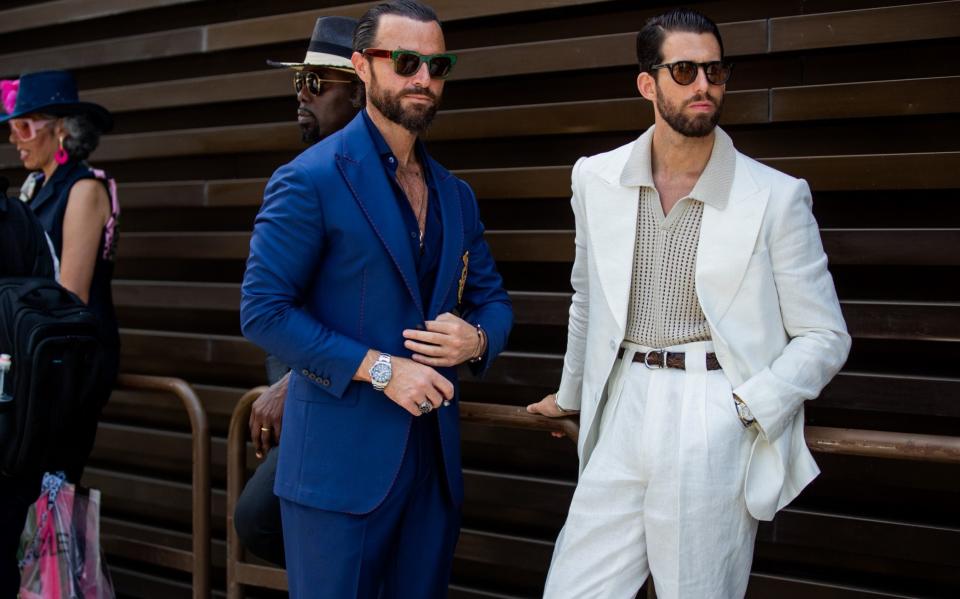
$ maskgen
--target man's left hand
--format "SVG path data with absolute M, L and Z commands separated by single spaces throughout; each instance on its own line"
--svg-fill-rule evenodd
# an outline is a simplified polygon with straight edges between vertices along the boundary
M 405 329 L 402 334 L 406 340 L 404 344 L 406 348 L 414 352 L 412 359 L 420 363 L 435 367 L 447 367 L 459 365 L 477 356 L 482 350 L 477 328 L 469 323 L 450 313 L 443 313 L 434 320 L 425 322 L 426 330 Z

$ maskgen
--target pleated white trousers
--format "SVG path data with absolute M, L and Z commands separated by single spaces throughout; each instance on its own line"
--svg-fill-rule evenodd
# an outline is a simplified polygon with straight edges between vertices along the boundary
M 652 574 L 659 599 L 733 599 L 743 597 L 749 579 L 757 522 L 747 511 L 743 495 L 743 482 L 755 431 L 743 428 L 736 411 L 731 387 L 722 370 L 706 371 L 705 354 L 713 350 L 711 342 L 697 342 L 666 349 L 686 353 L 686 369 L 651 369 L 632 361 L 634 353 L 650 349 L 624 342 L 625 354 L 608 383 L 608 400 L 601 417 L 597 444 L 578 483 L 566 522 L 557 541 L 543 597 L 550 599 L 633 599 L 648 576 Z

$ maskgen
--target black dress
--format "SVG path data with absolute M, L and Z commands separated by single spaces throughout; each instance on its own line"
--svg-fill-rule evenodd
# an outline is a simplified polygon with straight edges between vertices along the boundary
M 30 175 L 35 182 L 32 190 L 25 190 L 28 203 L 50 238 L 58 260 L 62 259 L 63 243 L 63 223 L 70 192 L 76 182 L 85 179 L 94 179 L 104 183 L 111 206 L 111 217 L 102 232 L 88 298 L 88 307 L 98 318 L 100 325 L 100 337 L 105 344 L 106 358 L 99 386 L 101 399 L 96 413 L 87 415 L 75 428 L 77 432 L 72 439 L 65 440 L 62 461 L 56 465 L 67 473 L 68 480 L 78 483 L 85 463 L 93 446 L 100 409 L 106 402 L 116 381 L 120 347 L 118 326 L 112 298 L 111 284 L 114 268 L 114 259 L 117 241 L 119 210 L 115 184 L 104 172 L 93 169 L 83 161 L 71 161 L 56 168 L 49 181 L 43 182 L 41 172 Z

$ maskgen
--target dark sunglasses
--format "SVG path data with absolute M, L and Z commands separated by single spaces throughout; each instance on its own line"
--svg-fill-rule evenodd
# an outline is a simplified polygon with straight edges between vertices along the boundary
M 692 61 L 675 61 L 677 62 L 652 65 L 650 70 L 655 70 L 664 68 L 668 69 L 674 81 L 680 85 L 691 85 L 697 78 L 699 69 L 703 68 L 707 81 L 714 85 L 724 85 L 730 78 L 733 66 L 731 63 L 723 61 L 715 61 L 703 63 L 699 63 Z
M 350 81 L 325 79 L 320 78 L 317 73 L 306 71 L 302 71 L 294 73 L 294 87 L 297 94 L 301 92 L 305 85 L 309 93 L 314 96 L 318 96 L 322 94 L 325 83 L 351 83 Z
M 428 72 L 431 78 L 440 79 L 445 79 L 450 73 L 457 60 L 457 56 L 449 53 L 423 55 L 414 51 L 400 49 L 392 51 L 383 49 L 367 48 L 362 52 L 365 56 L 374 57 L 390 58 L 393 62 L 395 71 L 399 76 L 410 77 L 417 73 L 421 64 L 426 63 L 428 67 Z

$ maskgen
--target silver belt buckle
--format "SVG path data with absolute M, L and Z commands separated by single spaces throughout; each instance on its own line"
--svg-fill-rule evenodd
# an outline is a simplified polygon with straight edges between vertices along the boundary
M 662 369 L 667 368 L 667 362 L 668 352 L 665 350 L 653 350 L 645 353 L 643 363 L 646 368 L 651 369 Z M 661 357 L 660 364 L 651 364 L 649 360 L 652 353 L 660 353 Z

